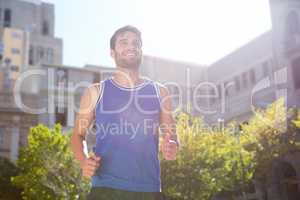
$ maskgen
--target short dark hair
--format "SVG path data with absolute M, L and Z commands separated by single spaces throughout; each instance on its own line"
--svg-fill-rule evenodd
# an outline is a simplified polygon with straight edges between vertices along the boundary
M 113 35 L 110 40 L 110 47 L 111 49 L 115 49 L 115 45 L 117 37 L 121 34 L 125 32 L 131 32 L 136 34 L 142 45 L 141 33 L 136 27 L 129 25 L 126 26 L 122 27 L 115 31 Z

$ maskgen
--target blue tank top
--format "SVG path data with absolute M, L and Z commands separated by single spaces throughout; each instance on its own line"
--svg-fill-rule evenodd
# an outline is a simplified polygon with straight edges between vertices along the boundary
M 101 165 L 92 179 L 92 187 L 107 187 L 129 191 L 146 192 L 161 192 L 160 167 L 158 153 L 159 137 L 158 133 L 160 106 L 159 89 L 157 83 L 151 80 L 147 79 L 141 84 L 132 88 L 128 88 L 117 84 L 111 77 L 102 82 L 102 93 L 95 109 L 96 142 L 94 149 L 96 155 L 101 157 Z

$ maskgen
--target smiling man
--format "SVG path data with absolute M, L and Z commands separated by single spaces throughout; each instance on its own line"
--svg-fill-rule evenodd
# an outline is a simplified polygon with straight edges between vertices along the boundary
M 71 145 L 75 156 L 79 162 L 81 167 L 83 176 L 87 178 L 91 178 L 92 188 L 87 200 L 156 200 L 160 199 L 161 186 L 160 173 L 160 165 L 158 156 L 159 150 L 159 133 L 163 133 L 163 141 L 161 147 L 164 158 L 168 160 L 175 160 L 178 149 L 178 144 L 175 129 L 175 124 L 172 114 L 172 103 L 167 88 L 157 82 L 141 76 L 139 71 L 142 60 L 142 42 L 140 30 L 132 26 L 126 26 L 117 30 L 112 37 L 110 41 L 111 55 L 116 64 L 116 70 L 113 76 L 89 87 L 82 96 L 79 113 L 78 113 L 71 141 Z M 96 144 L 94 148 L 94 155 L 87 158 L 84 153 L 82 143 L 85 138 L 88 129 L 93 123 L 96 128 Z

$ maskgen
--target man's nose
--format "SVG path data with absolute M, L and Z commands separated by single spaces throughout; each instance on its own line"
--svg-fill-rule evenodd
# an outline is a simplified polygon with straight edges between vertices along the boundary
M 127 48 L 128 50 L 132 50 L 136 51 L 137 50 L 137 46 L 134 44 L 128 44 Z

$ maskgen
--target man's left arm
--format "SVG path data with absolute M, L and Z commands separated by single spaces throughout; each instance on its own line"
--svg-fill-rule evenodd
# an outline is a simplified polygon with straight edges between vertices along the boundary
M 160 86 L 161 109 L 160 118 L 160 131 L 162 132 L 163 136 L 163 141 L 161 147 L 163 155 L 163 157 L 167 160 L 174 160 L 176 159 L 176 155 L 179 147 L 179 143 L 178 138 L 176 132 L 176 123 L 173 117 L 172 111 L 172 98 L 169 93 L 168 89 L 164 86 Z

